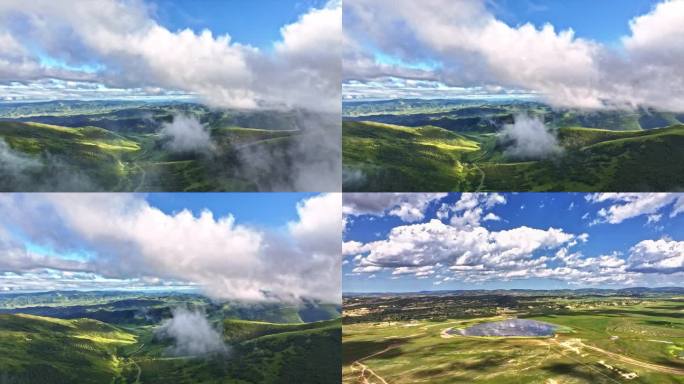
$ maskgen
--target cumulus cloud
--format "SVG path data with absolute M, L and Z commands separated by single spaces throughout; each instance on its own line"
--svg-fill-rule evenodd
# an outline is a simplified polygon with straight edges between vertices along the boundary
M 676 241 L 664 238 L 657 240 L 645 240 L 640 242 L 631 248 L 628 260 L 630 270 L 638 272 L 671 274 L 673 273 L 684 272 L 684 242 L 680 241 Z
M 445 193 L 374 193 L 370 194 L 360 193 L 345 193 L 343 200 L 343 214 L 351 216 L 368 215 L 377 216 L 388 215 L 397 217 L 406 222 L 415 222 L 423 219 L 426 210 L 433 201 L 440 200 L 448 195 Z
M 171 31 L 153 19 L 149 6 L 142 1 L 102 0 L 89 1 L 76 7 L 65 1 L 38 0 L 30 2 L 11 0 L 0 3 L 0 41 L 3 47 L 0 54 L 0 80 L 25 82 L 46 77 L 68 80 L 87 80 L 123 88 L 159 87 L 196 94 L 208 105 L 236 108 L 288 108 L 299 107 L 330 112 L 339 110 L 341 37 L 341 3 L 333 1 L 321 8 L 308 10 L 296 22 L 282 27 L 280 41 L 275 42 L 272 52 L 264 51 L 235 41 L 228 35 L 215 36 L 209 29 L 196 33 L 189 29 Z M 73 69 L 59 70 L 43 65 L 37 50 Z
M 669 217 L 674 217 L 683 212 L 684 212 L 684 196 L 677 193 L 598 193 L 586 195 L 586 200 L 592 203 L 599 204 L 610 203 L 598 211 L 599 220 L 612 224 L 618 224 L 626 220 L 644 215 L 648 215 L 648 222 L 656 222 L 660 220 L 660 216 L 655 214 L 664 210 L 668 207 L 672 207 Z
M 170 351 L 173 355 L 182 356 L 192 356 L 212 354 L 224 354 L 229 352 L 228 346 L 224 344 L 221 330 L 217 329 L 209 323 L 206 315 L 197 310 L 192 311 L 185 308 L 178 308 L 172 309 L 172 318 L 163 321 L 157 330 L 157 335 L 174 339 L 174 346 Z
M 666 238 L 658 240 L 643 240 L 632 246 L 627 253 L 613 252 L 596 255 L 586 255 L 580 250 L 582 245 L 589 242 L 589 233 L 573 233 L 556 227 L 538 228 L 523 225 L 494 231 L 485 226 L 486 222 L 500 217 L 491 211 L 508 200 L 505 194 L 462 194 L 460 199 L 452 204 L 443 204 L 431 220 L 417 224 L 404 224 L 393 227 L 383 239 L 365 242 L 350 240 L 343 243 L 343 253 L 353 265 L 352 274 L 375 274 L 386 271 L 394 278 L 409 276 L 416 278 L 432 278 L 437 285 L 454 280 L 472 283 L 537 278 L 556 280 L 578 285 L 610 285 L 661 284 L 665 281 L 676 281 L 683 268 L 684 243 Z M 588 199 L 606 199 L 610 196 L 590 195 Z M 671 276 L 670 280 L 658 279 L 665 275 Z
M 266 230 L 238 223 L 233 215 L 217 216 L 206 210 L 197 215 L 187 210 L 171 213 L 164 213 L 137 195 L 121 194 L 46 194 L 42 195 L 9 195 L 0 200 L 0 226 L 23 231 L 28 238 L 61 254 L 87 249 L 92 255 L 77 268 L 110 279 L 152 279 L 196 285 L 213 298 L 227 300 L 260 301 L 275 300 L 295 302 L 305 299 L 339 302 L 340 285 L 341 201 L 340 194 L 326 194 L 314 196 L 302 201 L 298 207 L 298 219 L 289 224 L 285 230 Z M 26 272 L 26 268 L 14 268 L 16 273 Z M 50 268 L 62 268 L 58 264 Z
M 676 111 L 684 111 L 684 73 L 680 64 L 684 54 L 678 42 L 684 34 L 684 0 L 664 0 L 646 14 L 630 21 L 630 34 L 622 39 L 622 46 L 617 49 L 585 38 L 577 37 L 572 29 L 558 31 L 552 24 L 536 25 L 529 23 L 511 26 L 496 18 L 487 8 L 485 0 L 429 0 L 418 3 L 410 0 L 352 0 L 344 2 L 346 43 L 343 55 L 345 80 L 372 81 L 382 77 L 392 76 L 439 81 L 449 86 L 471 87 L 476 86 L 501 86 L 514 89 L 523 89 L 540 94 L 549 102 L 557 106 L 583 108 L 628 108 L 644 106 Z M 373 47 L 406 63 L 399 68 L 390 68 L 374 59 L 367 47 Z M 440 64 L 411 75 L 401 71 L 427 60 Z
M 580 237 L 557 228 L 539 229 L 525 226 L 501 231 L 490 231 L 481 225 L 482 217 L 497 205 L 506 204 L 506 198 L 499 194 L 464 194 L 452 205 L 443 204 L 436 215 L 441 218 L 423 223 L 393 227 L 385 239 L 364 243 L 354 241 L 346 242 L 343 247 L 343 254 L 348 255 L 359 254 L 355 259 L 356 267 L 352 270 L 357 273 L 371 273 L 390 268 L 394 275 L 412 274 L 418 277 L 430 276 L 440 269 L 445 273 L 471 273 L 475 276 L 490 273 L 512 273 L 520 268 L 542 267 L 547 258 L 532 259 L 531 256 L 539 252 L 549 251 L 565 245 L 570 246 L 577 243 Z
M 504 151 L 505 155 L 513 158 L 532 159 L 544 158 L 561 153 L 562 149 L 559 144 L 557 139 L 556 132 L 547 127 L 541 118 L 524 115 L 515 115 L 513 124 L 505 124 L 499 134 L 500 140 L 507 145 Z
M 178 152 L 202 152 L 211 150 L 213 146 L 210 135 L 209 130 L 201 124 L 197 118 L 187 115 L 175 115 L 170 123 L 164 123 L 160 132 L 161 135 L 169 139 L 168 146 L 171 151 Z

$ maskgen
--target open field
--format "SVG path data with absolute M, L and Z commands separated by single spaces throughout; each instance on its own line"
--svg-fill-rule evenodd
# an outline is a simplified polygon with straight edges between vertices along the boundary
M 358 106 L 347 111 L 343 123 L 343 142 L 344 190 L 349 191 L 655 191 L 679 190 L 684 183 L 684 126 L 678 116 L 671 114 L 633 114 L 617 112 L 587 115 L 576 113 L 545 110 L 543 105 L 531 104 L 461 106 L 457 107 L 447 103 L 439 109 L 439 105 L 402 110 L 395 106 L 384 112 L 373 114 Z M 554 133 L 561 152 L 542 158 L 516 158 L 507 154 L 508 144 L 498 136 L 503 125 L 513 123 L 515 113 L 539 113 Z
M 445 296 L 432 298 L 426 294 L 419 297 L 357 297 L 345 299 L 343 335 L 343 383 L 472 383 L 684 383 L 684 322 L 682 297 L 587 296 L 499 297 L 486 296 L 460 297 Z M 475 324 L 512 318 L 531 319 L 557 325 L 554 337 L 507 337 L 463 336 L 457 331 Z

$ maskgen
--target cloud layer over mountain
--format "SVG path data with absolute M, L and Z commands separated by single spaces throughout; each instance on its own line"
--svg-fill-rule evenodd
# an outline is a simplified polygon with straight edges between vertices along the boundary
M 586 108 L 632 108 L 640 106 L 684 112 L 684 68 L 680 65 L 684 57 L 684 50 L 679 42 L 684 38 L 684 0 L 664 0 L 646 14 L 633 18 L 629 23 L 630 33 L 623 37 L 618 47 L 576 36 L 572 29 L 559 30 L 550 24 L 536 25 L 529 23 L 512 26 L 498 19 L 489 9 L 485 0 L 429 0 L 418 2 L 410 0 L 350 0 L 344 2 L 344 39 L 343 64 L 345 87 L 359 88 L 358 83 L 367 83 L 390 77 L 424 81 L 437 81 L 451 87 L 489 88 L 494 94 L 514 90 L 525 90 L 539 94 L 555 106 Z M 396 58 L 391 62 L 377 60 L 378 52 Z M 429 86 L 425 91 L 434 94 Z
M 276 300 L 295 302 L 305 298 L 336 302 L 340 301 L 340 239 L 341 229 L 340 194 L 322 194 L 302 200 L 297 207 L 298 218 L 281 230 L 267 229 L 237 223 L 233 215 L 216 216 L 207 209 L 197 216 L 185 209 L 170 215 L 151 205 L 139 195 L 117 194 L 61 194 L 25 195 L 17 194 L 0 197 L 0 248 L 4 256 L 0 262 L 0 281 L 4 287 L 16 289 L 40 286 L 45 289 L 91 288 L 90 283 L 98 283 L 98 289 L 110 285 L 127 287 L 168 286 L 181 285 L 198 287 L 213 298 L 253 301 Z
M 235 41 L 228 35 L 215 36 L 209 29 L 196 33 L 189 29 L 172 31 L 161 25 L 152 17 L 151 6 L 140 0 L 96 0 L 81 2 L 76 6 L 65 0 L 42 0 L 32 1 L 8 0 L 0 3 L 0 83 L 29 83 L 49 78 L 83 83 L 88 82 L 114 88 L 144 89 L 147 95 L 180 91 L 196 95 L 208 105 L 237 108 L 305 108 L 318 111 L 338 111 L 340 98 L 342 14 L 341 3 L 333 0 L 322 8 L 312 8 L 293 23 L 282 27 L 281 40 L 274 43 L 273 51 L 269 52 Z M 45 56 L 64 65 L 54 66 L 45 64 Z

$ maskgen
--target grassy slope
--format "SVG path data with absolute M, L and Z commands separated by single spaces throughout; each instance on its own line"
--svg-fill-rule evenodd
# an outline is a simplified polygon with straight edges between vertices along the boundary
M 142 369 L 141 381 L 145 383 L 200 383 L 331 383 L 340 381 L 340 349 L 341 331 L 340 320 L 334 320 L 315 323 L 290 325 L 234 320 L 225 320 L 224 325 L 224 333 L 226 340 L 232 347 L 229 357 L 218 357 L 210 359 L 135 358 Z
M 275 131 L 234 127 L 214 128 L 211 135 L 217 144 L 215 156 L 204 156 L 189 154 L 173 154 L 164 148 L 164 141 L 158 134 L 142 133 L 119 134 L 97 127 L 74 128 L 36 123 L 0 122 L 0 139 L 4 139 L 13 150 L 40 161 L 48 167 L 32 169 L 26 176 L 35 180 L 35 184 L 29 182 L 19 187 L 24 190 L 42 190 L 54 188 L 54 182 L 42 185 L 46 177 L 59 173 L 79 175 L 79 179 L 88 181 L 87 186 L 78 185 L 73 188 L 115 191 L 178 191 L 255 190 L 256 186 L 233 172 L 238 160 L 234 148 L 254 149 L 275 147 L 294 135 L 292 131 Z M 18 183 L 10 181 L 5 186 L 0 173 L 0 190 L 12 190 Z M 71 183 L 67 181 L 58 188 L 68 190 Z
M 154 338 L 154 326 L 123 328 L 88 319 L 67 320 L 26 315 L 0 315 L 0 383 L 135 383 L 140 372 L 140 383 L 293 383 L 320 383 L 339 382 L 341 326 L 340 320 L 334 320 L 304 324 L 279 324 L 226 319 L 224 325 L 226 342 L 233 347 L 230 355 L 211 358 L 173 358 L 165 354 L 168 343 Z
M 357 122 L 344 122 L 343 127 L 343 156 L 345 168 L 360 169 L 366 177 L 364 189 L 369 191 L 398 190 L 414 191 L 431 190 L 447 191 L 467 188 L 466 173 L 459 161 L 465 153 L 477 151 L 479 147 L 478 143 L 464 136 L 436 127 L 410 128 L 379 123 Z
M 463 328 L 479 322 L 498 320 L 502 318 L 452 319 L 441 322 L 424 321 L 400 323 L 363 323 L 343 326 L 343 383 L 362 383 L 360 366 L 352 364 L 359 361 L 389 382 L 398 384 L 419 382 L 442 383 L 554 383 L 598 383 L 683 383 L 684 377 L 663 373 L 621 362 L 581 346 L 577 341 L 644 361 L 677 368 L 684 366 L 680 356 L 684 342 L 684 321 L 681 316 L 682 302 L 675 301 L 656 301 L 638 306 L 616 308 L 608 306 L 592 310 L 541 315 L 533 318 L 562 326 L 563 331 L 556 339 L 538 338 L 465 337 L 459 336 L 445 338 L 440 335 L 443 330 L 450 328 Z M 626 380 L 599 364 L 601 360 L 625 372 L 636 372 L 639 378 Z M 611 340 L 610 336 L 619 336 L 618 340 Z M 579 346 L 579 353 L 571 349 Z M 651 340 L 667 341 L 671 344 Z
M 0 315 L 0 362 L 1 382 L 6 383 L 107 383 L 120 375 L 122 367 L 116 355 L 117 349 L 137 342 L 134 334 L 98 321 L 85 319 L 73 320 L 65 320 L 25 315 Z
M 682 189 L 684 182 L 684 126 L 678 125 L 673 127 L 643 131 L 618 132 L 592 129 L 561 129 L 561 141 L 566 148 L 565 155 L 558 159 L 534 162 L 500 164 L 494 163 L 479 164 L 486 174 L 485 190 L 514 190 L 635 191 L 666 191 Z
M 460 135 L 433 127 L 411 128 L 363 122 L 345 122 L 343 129 L 343 148 L 345 171 L 360 170 L 364 176 L 363 182 L 355 184 L 347 183 L 344 190 L 389 191 L 461 190 L 522 191 L 536 190 L 541 191 L 555 190 L 594 191 L 678 190 L 684 185 L 684 125 L 644 131 L 614 131 L 584 128 L 562 128 L 558 136 L 565 150 L 564 155 L 558 158 L 542 161 L 512 162 L 504 158 L 494 136 L 485 134 Z

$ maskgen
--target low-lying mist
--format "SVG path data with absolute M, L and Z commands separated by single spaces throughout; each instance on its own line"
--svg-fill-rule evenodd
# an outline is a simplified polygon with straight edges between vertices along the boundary
M 168 123 L 164 123 L 160 132 L 162 136 L 169 140 L 167 144 L 168 149 L 174 152 L 204 152 L 213 150 L 214 146 L 212 142 L 209 130 L 195 117 L 190 115 L 177 114 L 173 116 L 173 120 Z
M 260 190 L 299 191 L 317 191 L 332 192 L 341 190 L 342 169 L 341 144 L 341 117 L 337 114 L 330 114 L 296 111 L 296 129 L 300 132 L 286 142 L 274 145 L 252 146 L 245 148 L 239 152 L 240 166 L 239 174 L 257 184 Z
M 217 354 L 228 354 L 231 348 L 223 342 L 222 332 L 211 325 L 204 313 L 196 309 L 192 310 L 183 307 L 179 307 L 172 310 L 172 318 L 163 321 L 157 331 L 157 335 L 161 337 L 167 337 L 174 340 L 174 345 L 168 352 L 175 356 L 191 356 Z
M 507 145 L 503 154 L 511 158 L 520 159 L 540 159 L 560 154 L 564 151 L 559 144 L 556 131 L 546 126 L 544 122 L 540 117 L 532 116 L 525 114 L 519 114 L 514 117 L 514 124 L 505 124 L 499 134 L 499 140 Z

